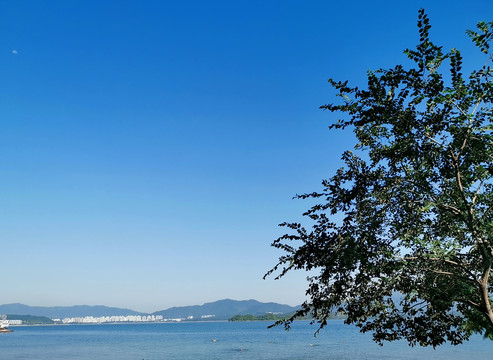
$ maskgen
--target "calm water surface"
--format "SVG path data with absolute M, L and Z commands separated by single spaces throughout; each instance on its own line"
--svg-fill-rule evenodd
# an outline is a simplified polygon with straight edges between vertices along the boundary
M 401 360 L 407 359 L 460 360 L 474 357 L 485 359 L 493 359 L 493 342 L 476 336 L 467 343 L 456 347 L 445 345 L 436 350 L 418 347 L 412 348 L 401 342 L 387 343 L 382 347 L 374 344 L 369 334 L 360 334 L 356 328 L 345 325 L 341 321 L 333 320 L 315 339 L 313 335 L 316 329 L 307 322 L 297 322 L 289 333 L 280 328 L 267 329 L 268 322 L 221 322 L 181 323 L 125 324 L 84 325 L 22 327 L 13 327 L 14 333 L 0 334 L 0 359 L 45 360 L 68 359 L 109 360 L 210 359 L 302 359 Z

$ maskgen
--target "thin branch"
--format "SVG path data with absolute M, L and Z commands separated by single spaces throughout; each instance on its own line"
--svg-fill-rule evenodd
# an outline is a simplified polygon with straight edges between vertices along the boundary
M 484 182 L 484 180 L 483 178 L 480 182 L 480 183 L 476 191 L 472 200 L 472 204 L 474 205 L 476 201 L 481 189 Z
M 478 101 L 475 106 L 472 112 L 471 111 L 471 115 L 474 115 L 477 109 L 481 103 L 484 97 L 485 96 L 481 96 L 478 100 Z
M 472 118 L 470 117 L 469 116 L 468 121 L 469 122 L 467 132 L 464 138 L 462 146 L 461 146 L 459 154 L 463 154 L 462 153 L 466 146 L 470 135 L 472 130 Z
M 481 307 L 480 304 L 477 303 L 472 301 L 473 300 L 465 299 L 458 299 L 458 301 L 468 305 L 476 309 L 477 310 L 481 311 Z
M 433 270 L 434 273 L 442 275 L 452 276 L 456 277 L 458 275 L 451 272 L 449 272 L 438 270 Z
M 398 260 L 406 260 L 404 261 L 413 260 L 420 260 L 424 259 L 437 262 L 442 262 L 455 266 L 459 268 L 465 272 L 471 277 L 461 276 L 469 281 L 474 283 L 476 284 L 478 280 L 474 279 L 476 278 L 475 274 L 470 271 L 467 267 L 460 263 L 449 259 L 440 258 L 436 257 L 424 257 L 412 256 L 408 256 L 403 258 L 401 257 L 397 257 Z M 454 274 L 454 275 L 459 276 L 458 274 Z
M 448 147 L 444 145 L 445 144 L 439 142 L 432 137 L 426 134 L 423 136 L 429 140 L 434 143 L 440 146 L 442 149 L 447 150 L 448 148 Z
M 454 214 L 456 215 L 460 215 L 462 212 L 460 210 L 453 206 L 447 204 L 443 204 L 437 203 L 437 207 L 441 207 L 442 208 L 450 211 Z
M 447 101 L 456 107 L 464 116 L 468 117 L 468 114 L 462 110 L 463 109 L 459 107 L 454 101 L 447 99 Z
M 439 270 L 433 270 L 433 273 L 437 274 L 442 275 L 448 276 L 461 279 L 475 285 L 478 285 L 479 281 L 469 278 L 469 277 L 453 273 L 454 272 L 450 272 Z

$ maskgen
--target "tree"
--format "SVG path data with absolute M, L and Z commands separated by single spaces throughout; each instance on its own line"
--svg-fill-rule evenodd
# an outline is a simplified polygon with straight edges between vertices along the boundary
M 493 94 L 490 43 L 493 36 L 493 22 L 478 22 L 478 32 L 466 31 L 487 58 L 486 64 L 467 78 L 461 73 L 462 56 L 455 48 L 446 54 L 429 39 L 429 20 L 424 11 L 420 9 L 418 19 L 420 41 L 416 49 L 403 51 L 413 64 L 408 69 L 401 65 L 368 73 L 368 88 L 349 87 L 347 82 L 328 81 L 342 99 L 338 104 L 322 105 L 322 109 L 343 114 L 343 118 L 332 124 L 331 129 L 353 129 L 358 141 L 354 151 L 346 151 L 342 156 L 345 165 L 328 180 L 322 181 L 322 191 L 296 196 L 301 199 L 312 198 L 320 202 L 304 213 L 311 227 L 307 229 L 299 223 L 282 223 L 291 232 L 274 241 L 271 245 L 284 251 L 276 266 L 265 275 L 277 274 L 276 280 L 292 270 L 303 269 L 316 274 L 308 277 L 307 299 L 297 313 L 288 320 L 279 322 L 287 327 L 298 316 L 311 315 L 324 327 L 333 312 L 344 312 L 346 324 L 355 324 L 364 332 L 372 332 L 376 342 L 406 339 L 411 345 L 436 346 L 446 342 L 459 345 L 473 333 L 480 333 L 493 340 L 492 279 L 493 250 Z M 445 66 L 450 72 L 444 75 L 441 71 Z

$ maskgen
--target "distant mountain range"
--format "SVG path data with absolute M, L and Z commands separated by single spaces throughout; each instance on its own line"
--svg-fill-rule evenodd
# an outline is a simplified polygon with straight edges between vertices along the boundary
M 263 315 L 267 313 L 288 313 L 296 311 L 300 307 L 293 307 L 272 302 L 268 303 L 264 303 L 254 300 L 247 300 L 239 301 L 226 299 L 201 305 L 181 307 L 173 307 L 166 310 L 155 312 L 154 315 L 161 315 L 165 318 L 187 318 L 193 316 L 193 320 L 226 320 L 236 315 L 245 315 L 249 314 L 254 315 Z
M 22 315 L 43 316 L 51 319 L 58 318 L 74 317 L 97 316 L 97 317 L 104 316 L 133 315 L 143 315 L 145 314 L 128 309 L 103 306 L 102 305 L 94 306 L 83 305 L 71 306 L 43 307 L 32 306 L 17 303 L 11 304 L 0 305 L 0 314 L 15 314 Z
M 236 315 L 245 315 L 249 314 L 257 316 L 269 313 L 290 313 L 295 311 L 300 308 L 271 302 L 265 303 L 254 300 L 245 300 L 241 301 L 226 299 L 201 305 L 178 307 L 174 307 L 164 310 L 152 313 L 152 315 L 161 315 L 166 319 L 175 319 L 177 318 L 199 320 L 226 320 Z M 44 316 L 51 319 L 60 318 L 58 319 L 73 317 L 96 316 L 94 317 L 107 316 L 130 315 L 150 315 L 128 309 L 103 306 L 90 306 L 84 305 L 56 307 L 43 307 L 31 306 L 20 304 L 6 304 L 0 306 L 0 314 L 13 314 L 39 316 Z

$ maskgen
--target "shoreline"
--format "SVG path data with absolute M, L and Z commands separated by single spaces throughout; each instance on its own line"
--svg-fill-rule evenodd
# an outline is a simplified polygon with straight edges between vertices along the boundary
M 149 322 L 112 322 L 90 323 L 68 323 L 38 324 L 31 324 L 11 325 L 8 327 L 33 327 L 56 326 L 66 326 L 81 325 L 85 326 L 102 325 L 130 325 L 141 324 L 146 325 L 161 324 L 177 324 L 184 323 L 188 324 L 197 323 L 231 323 L 254 322 L 273 322 L 273 320 L 252 320 L 236 321 L 232 321 L 225 319 L 223 320 L 200 320 L 192 321 L 194 320 L 180 321 L 171 321 Z M 295 320 L 295 322 L 300 322 L 309 321 L 311 320 L 303 320 Z M 339 319 L 330 319 L 333 320 L 341 320 Z

